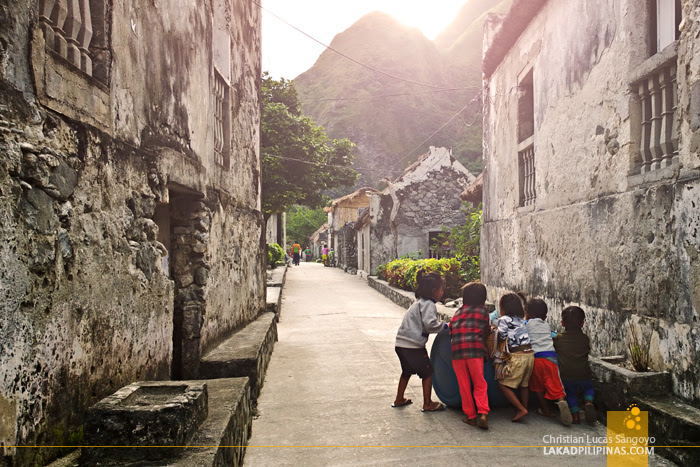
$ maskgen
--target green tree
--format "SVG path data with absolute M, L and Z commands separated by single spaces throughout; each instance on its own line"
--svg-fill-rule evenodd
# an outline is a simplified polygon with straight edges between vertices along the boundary
M 314 121 L 301 113 L 301 105 L 292 82 L 284 79 L 274 81 L 265 71 L 262 78 L 262 96 L 263 100 L 261 139 L 262 165 L 262 199 L 263 211 L 266 217 L 275 212 L 281 212 L 296 204 L 303 205 L 315 208 L 323 204 L 325 200 L 322 193 L 332 187 L 350 185 L 354 183 L 358 175 L 350 166 L 352 164 L 354 144 L 347 139 L 330 140 L 322 127 L 316 125 Z
M 288 237 L 292 241 L 299 241 L 303 246 L 307 244 L 310 236 L 327 221 L 327 215 L 322 208 L 312 209 L 305 206 L 295 205 L 288 208 L 286 217 L 287 223 L 287 229 Z

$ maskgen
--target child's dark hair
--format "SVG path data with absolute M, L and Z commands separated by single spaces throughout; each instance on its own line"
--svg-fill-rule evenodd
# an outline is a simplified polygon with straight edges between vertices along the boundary
M 501 316 L 524 317 L 524 310 L 522 300 L 520 296 L 514 293 L 507 293 L 500 297 L 499 304 L 499 312 Z
M 462 288 L 463 296 L 463 305 L 484 305 L 487 297 L 487 292 L 486 287 L 481 283 L 476 281 L 465 284 Z
M 562 312 L 562 323 L 565 328 L 581 328 L 585 319 L 585 314 L 584 310 L 577 306 L 570 306 L 565 308 Z
M 527 300 L 527 311 L 526 311 L 528 318 L 539 318 L 543 320 L 546 320 L 548 309 L 547 305 L 543 300 L 535 298 L 531 298 Z
M 444 279 L 439 273 L 435 272 L 427 273 L 424 269 L 420 269 L 416 274 L 417 284 L 415 295 L 416 299 L 422 298 L 429 299 L 433 297 L 434 291 L 444 284 Z

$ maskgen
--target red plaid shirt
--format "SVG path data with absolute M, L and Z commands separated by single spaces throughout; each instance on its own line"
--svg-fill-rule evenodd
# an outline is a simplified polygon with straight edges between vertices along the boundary
M 485 343 L 491 331 L 488 311 L 484 306 L 478 305 L 464 305 L 456 312 L 449 325 L 450 329 L 451 339 L 452 356 L 453 360 L 459 359 L 476 358 L 487 358 L 487 352 Z

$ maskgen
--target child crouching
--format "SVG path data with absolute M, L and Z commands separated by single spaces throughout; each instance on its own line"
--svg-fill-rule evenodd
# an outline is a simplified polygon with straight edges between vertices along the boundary
M 524 320 L 524 311 L 522 299 L 516 293 L 507 293 L 502 296 L 499 302 L 499 310 L 500 316 L 497 327 L 497 339 L 499 343 L 505 340 L 510 356 L 505 366 L 505 371 L 498 371 L 496 378 L 502 391 L 506 398 L 516 408 L 516 414 L 512 419 L 513 423 L 518 421 L 528 414 L 527 408 L 529 396 L 528 386 L 534 363 L 534 354 L 530 344 L 530 340 Z M 519 389 L 520 398 L 519 399 L 511 389 Z
M 590 351 L 590 342 L 588 336 L 581 331 L 585 320 L 585 312 L 579 306 L 569 306 L 562 311 L 561 323 L 565 330 L 553 338 L 553 344 L 558 356 L 561 377 L 574 423 L 579 423 L 580 416 L 578 402 L 579 393 L 583 394 L 586 421 L 590 424 L 594 424 L 598 415 L 593 404 L 594 394 L 591 372 L 588 359 Z
M 530 390 L 536 394 L 542 414 L 548 417 L 551 416 L 549 407 L 545 399 L 556 401 L 559 409 L 562 423 L 566 426 L 570 426 L 572 422 L 572 416 L 566 400 L 566 395 L 559 375 L 557 355 L 553 346 L 551 326 L 546 322 L 548 309 L 546 303 L 540 299 L 528 299 L 527 303 L 526 322 L 527 330 L 534 353 L 534 363 L 532 375 L 529 384 Z

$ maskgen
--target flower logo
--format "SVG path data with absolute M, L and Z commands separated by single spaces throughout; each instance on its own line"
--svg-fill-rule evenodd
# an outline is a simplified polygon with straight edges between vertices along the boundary
M 636 404 L 631 404 L 628 408 L 630 415 L 626 416 L 624 420 L 625 427 L 631 430 L 641 430 L 642 427 L 639 422 L 641 422 L 641 416 L 640 418 L 641 411 Z

